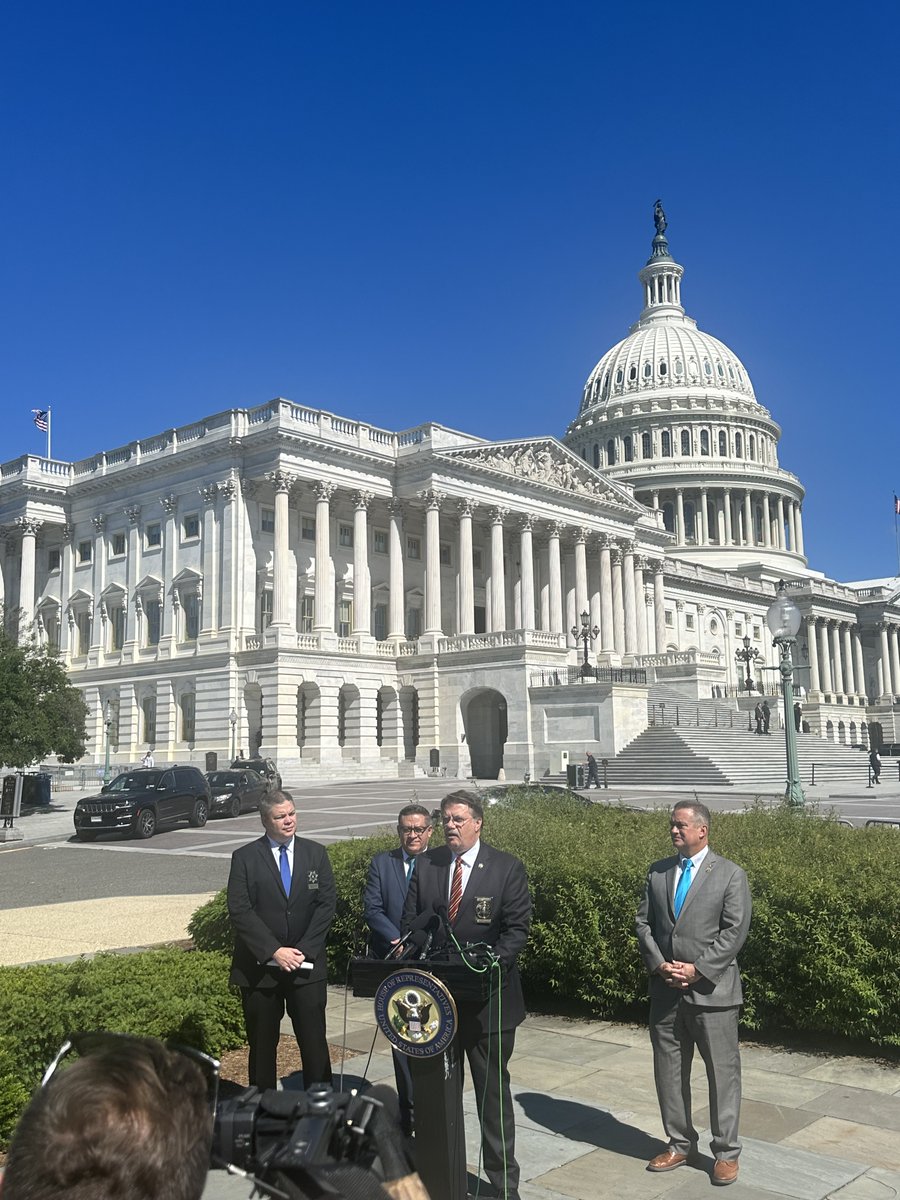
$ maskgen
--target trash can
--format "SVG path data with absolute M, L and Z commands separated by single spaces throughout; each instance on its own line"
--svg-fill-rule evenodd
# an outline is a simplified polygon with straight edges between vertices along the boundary
M 584 782 L 584 765 L 580 763 L 572 763 L 570 762 L 567 767 L 567 786 L 572 789 L 583 789 L 585 785 Z
M 51 776 L 47 773 L 39 772 L 25 774 L 23 781 L 22 804 L 31 806 L 44 805 L 49 805 L 51 801 Z
M 217 752 L 211 751 L 205 753 L 205 771 L 209 773 L 217 771 Z

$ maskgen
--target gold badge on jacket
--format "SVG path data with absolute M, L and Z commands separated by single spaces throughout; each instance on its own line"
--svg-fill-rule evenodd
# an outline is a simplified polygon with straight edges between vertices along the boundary
M 493 896 L 475 896 L 475 920 L 476 924 L 490 924 L 493 918 Z
M 319 888 L 318 873 L 315 869 L 308 872 L 308 888 L 311 890 L 316 890 Z

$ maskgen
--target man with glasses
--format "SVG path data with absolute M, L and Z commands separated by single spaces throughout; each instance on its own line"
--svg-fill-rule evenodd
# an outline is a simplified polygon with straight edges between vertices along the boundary
M 481 841 L 483 810 L 477 793 L 460 789 L 445 796 L 440 806 L 446 844 L 426 853 L 417 864 L 410 881 L 403 922 L 406 927 L 419 914 L 433 910 L 446 914 L 448 934 L 459 949 L 472 942 L 489 946 L 498 963 L 491 971 L 490 998 L 486 1001 L 457 1001 L 460 1049 L 469 1062 L 482 1132 L 483 1163 L 493 1191 L 480 1194 L 518 1200 L 519 1167 L 515 1157 L 515 1131 L 508 1065 L 514 1047 L 516 1027 L 525 1019 L 523 992 L 516 962 L 527 941 L 531 917 L 531 903 L 524 865 L 520 860 Z
M 149 1200 L 200 1200 L 209 1168 L 218 1063 L 204 1055 L 163 1045 L 154 1039 L 111 1034 L 77 1034 L 66 1040 L 21 1118 L 13 1138 L 1 1187 L 3 1200 L 115 1200 L 139 1194 Z
M 281 1021 L 286 1008 L 301 1052 L 304 1088 L 319 1082 L 331 1083 L 332 1074 L 325 1030 L 327 987 L 326 939 L 336 909 L 336 890 L 328 856 L 322 845 L 296 836 L 296 810 L 289 792 L 274 791 L 260 799 L 259 808 L 265 836 L 234 851 L 227 888 L 228 909 L 235 935 L 230 981 L 240 987 L 249 1048 L 249 1081 L 262 1091 L 277 1087 L 277 1051 Z
M 419 858 L 428 847 L 433 828 L 431 816 L 427 808 L 418 804 L 407 804 L 398 814 L 397 831 L 400 843 L 397 848 L 374 855 L 370 865 L 364 895 L 364 916 L 370 930 L 370 952 L 375 957 L 385 959 L 400 941 L 403 912 L 410 880 L 415 871 Z M 412 1131 L 413 1107 L 409 1065 L 406 1056 L 394 1051 L 395 1076 L 400 1104 L 401 1125 L 407 1137 Z

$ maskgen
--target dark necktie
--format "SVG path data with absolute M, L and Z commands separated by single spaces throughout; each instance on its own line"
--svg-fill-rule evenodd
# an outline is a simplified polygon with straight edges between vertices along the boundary
M 406 871 L 406 877 L 407 887 L 408 887 L 415 869 L 415 857 L 410 857 L 407 862 Z
M 454 874 L 453 874 L 448 915 L 449 922 L 452 926 L 456 920 L 462 899 L 463 867 L 461 856 L 458 856 L 455 861 Z
M 280 845 L 280 874 L 285 893 L 289 897 L 291 886 L 291 873 L 290 864 L 288 856 L 288 849 L 286 844 Z
M 693 865 L 691 859 L 685 859 L 683 863 L 682 872 L 675 894 L 674 901 L 674 912 L 677 920 L 691 883 L 691 877 Z

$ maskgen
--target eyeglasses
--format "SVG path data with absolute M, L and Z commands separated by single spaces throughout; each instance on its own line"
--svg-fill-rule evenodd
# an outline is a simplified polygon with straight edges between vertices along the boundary
M 110 1032 L 74 1033 L 68 1036 L 47 1068 L 41 1080 L 42 1089 L 48 1085 L 62 1062 L 73 1054 L 83 1057 L 106 1050 L 129 1046 L 146 1048 L 152 1051 L 159 1044 L 155 1039 Z M 211 1114 L 215 1116 L 218 1092 L 220 1061 L 198 1050 L 172 1042 L 165 1042 L 166 1048 L 183 1056 L 200 1068 L 206 1083 L 208 1104 Z
M 441 816 L 442 824 L 445 826 L 451 825 L 457 827 L 461 827 L 473 819 L 469 816 L 462 817 L 454 816 Z
M 402 827 L 401 825 L 400 830 L 401 836 L 423 837 L 430 832 L 431 827 L 427 826 L 423 827 Z

